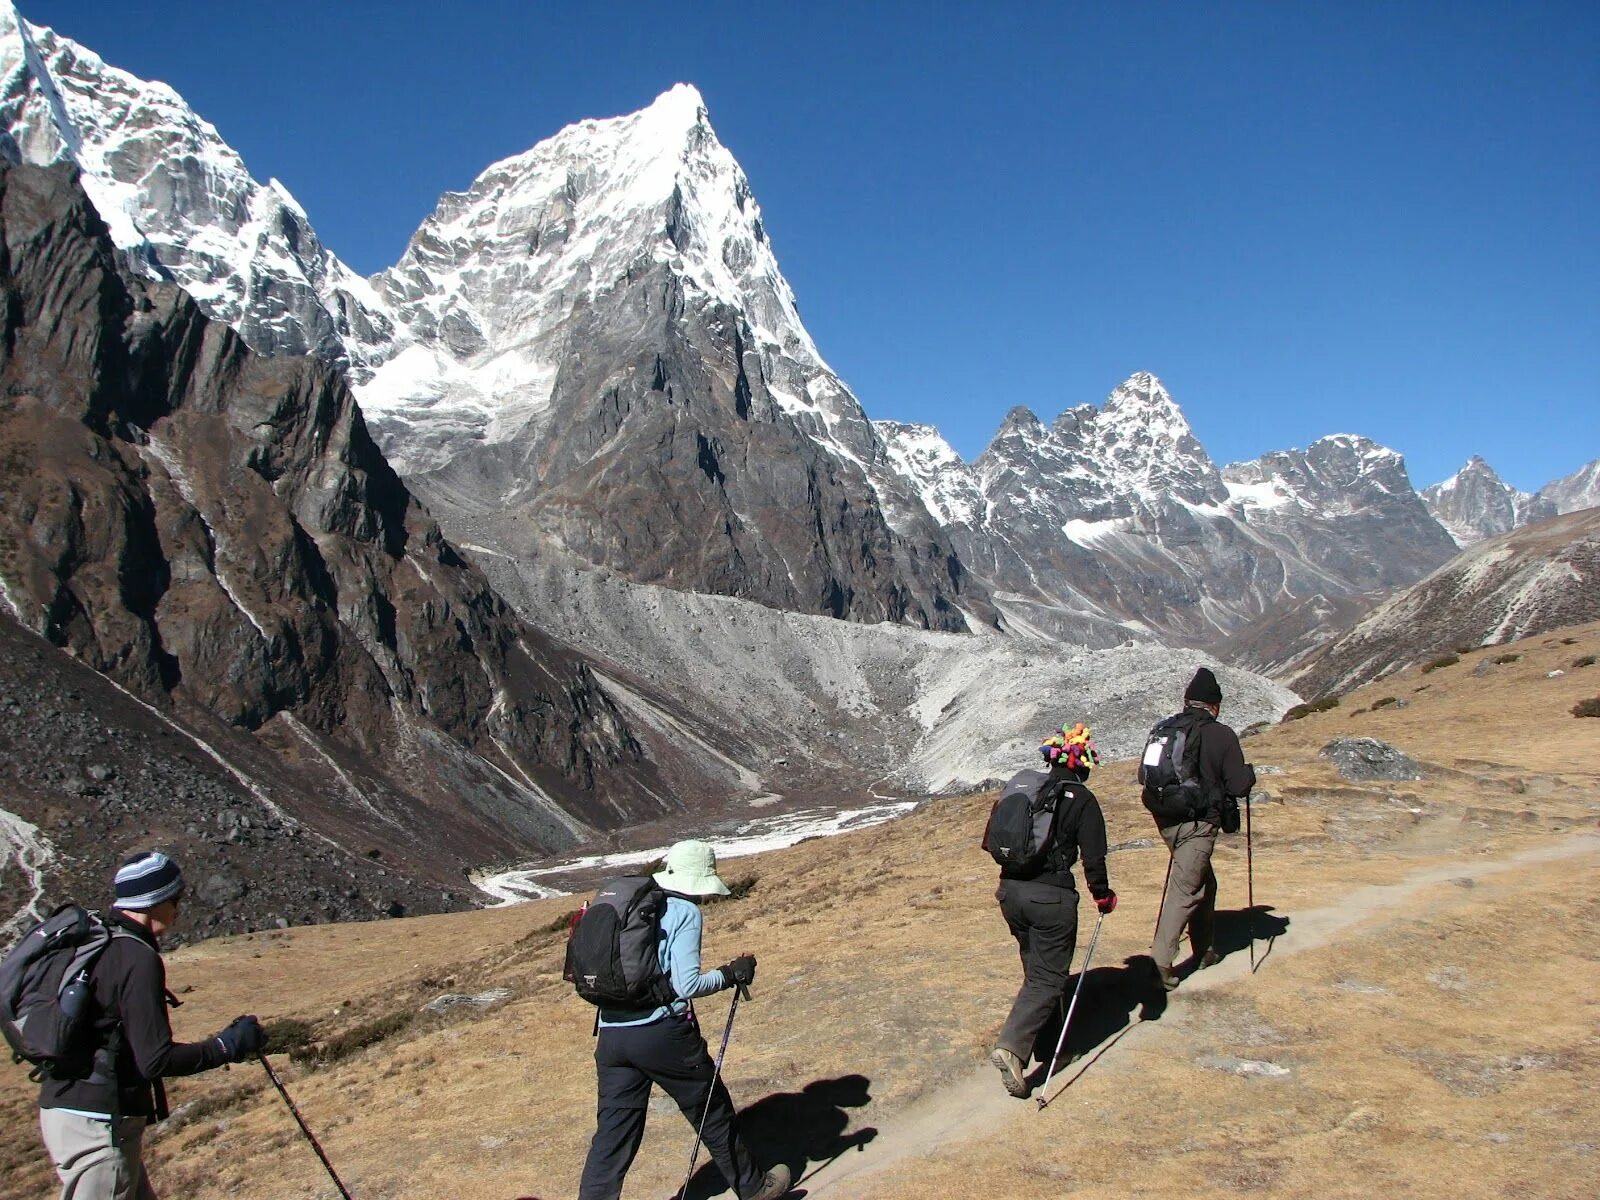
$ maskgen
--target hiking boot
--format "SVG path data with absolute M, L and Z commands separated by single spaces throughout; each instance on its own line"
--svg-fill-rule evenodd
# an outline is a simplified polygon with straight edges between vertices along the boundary
M 1221 961 L 1221 958 L 1214 948 L 1208 948 L 1204 953 L 1199 956 L 1196 969 L 1201 970 L 1214 966 Z
M 760 1189 L 748 1200 L 775 1200 L 789 1192 L 791 1184 L 791 1172 L 785 1164 L 778 1164 L 765 1173 Z
M 996 1047 L 991 1054 L 991 1061 L 1001 1074 L 1004 1087 L 1011 1096 L 1018 1098 L 1027 1098 L 1030 1089 L 1025 1077 L 1026 1065 L 1015 1053 L 1003 1047 Z
M 1175 990 L 1179 985 L 1179 978 L 1176 972 L 1170 967 L 1165 967 L 1155 963 L 1155 971 L 1159 984 L 1164 990 L 1169 992 Z

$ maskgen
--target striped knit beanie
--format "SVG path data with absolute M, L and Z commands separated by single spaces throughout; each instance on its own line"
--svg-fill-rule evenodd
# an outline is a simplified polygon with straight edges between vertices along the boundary
M 128 859 L 116 870 L 115 879 L 115 908 L 138 911 L 150 909 L 181 894 L 184 886 L 181 871 L 175 862 L 159 851 L 148 851 Z

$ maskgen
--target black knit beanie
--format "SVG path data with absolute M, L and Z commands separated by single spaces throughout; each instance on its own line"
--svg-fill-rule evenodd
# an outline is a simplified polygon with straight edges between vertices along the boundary
M 1222 700 L 1222 693 L 1218 682 L 1211 669 L 1199 667 L 1184 692 L 1184 702 L 1196 701 L 1219 706 Z

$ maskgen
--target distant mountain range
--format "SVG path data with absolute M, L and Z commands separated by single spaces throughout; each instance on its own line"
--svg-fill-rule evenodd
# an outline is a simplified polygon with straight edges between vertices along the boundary
M 1218 469 L 1156 378 L 1136 373 L 1098 408 L 1070 408 L 1047 427 L 1024 408 L 1012 412 L 978 462 L 965 465 L 931 428 L 874 422 L 825 362 L 801 321 L 746 176 L 716 136 L 698 91 L 680 84 L 638 114 L 579 123 L 485 170 L 465 192 L 446 194 L 396 266 L 363 281 L 321 246 L 306 215 L 278 182 L 255 183 L 237 154 L 169 88 L 111 68 L 86 49 L 24 21 L 0 8 L 3 152 L 16 160 L 75 162 L 120 247 L 147 273 L 175 281 L 261 353 L 314 353 L 345 369 L 382 450 L 448 529 L 469 518 L 476 541 L 520 559 L 555 549 L 633 581 L 747 598 L 781 609 L 958 631 L 988 626 L 1108 645 L 1133 637 L 1211 646 L 1286 605 L 1378 592 L 1420 578 L 1469 541 L 1551 511 L 1472 467 L 1418 499 L 1397 453 L 1350 434 Z M 1568 509 L 1599 499 L 1594 465 L 1555 485 Z

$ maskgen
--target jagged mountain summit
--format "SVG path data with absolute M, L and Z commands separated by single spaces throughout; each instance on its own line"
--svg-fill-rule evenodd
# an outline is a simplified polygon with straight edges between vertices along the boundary
M 1600 506 L 1600 459 L 1596 459 L 1568 475 L 1545 485 L 1537 494 L 1537 498 L 1553 504 L 1557 512 L 1563 514 Z
M 491 166 L 466 192 L 446 195 L 396 267 L 373 280 L 410 340 L 357 387 L 385 448 L 446 522 L 471 517 L 474 539 L 519 558 L 555 548 L 634 581 L 750 598 L 780 609 L 957 631 L 988 620 L 988 608 L 932 519 L 884 462 L 885 448 L 858 402 L 822 359 L 799 317 L 747 179 L 713 130 L 699 92 L 680 83 L 639 113 L 570 126 L 527 152 Z
M 1315 597 L 1336 597 L 1409 583 L 1448 558 L 1455 548 L 1415 495 L 1398 453 L 1354 435 L 1332 435 L 1303 450 L 1278 452 L 1218 470 L 1166 388 L 1150 373 L 1137 373 L 1113 391 L 1103 406 L 1071 407 L 1047 426 L 1026 408 L 1013 409 L 984 453 L 968 467 L 931 428 L 882 423 L 892 461 L 949 529 L 963 562 L 990 587 L 1007 627 L 1104 643 L 1148 635 L 1190 644 L 1210 644 L 1279 608 Z
M 883 446 L 856 400 L 816 353 L 777 265 L 747 178 L 714 134 L 698 91 L 682 84 L 632 116 L 579 123 L 524 153 L 491 166 L 466 193 L 446 195 L 395 268 L 363 281 L 327 251 L 282 185 L 255 183 L 234 151 L 169 88 L 109 67 L 87 49 L 20 19 L 9 3 L 0 12 L 0 68 L 6 79 L 0 152 L 13 161 L 75 164 L 120 247 L 145 275 L 180 282 L 207 314 L 230 324 L 260 353 L 312 353 L 347 368 L 384 449 L 446 519 L 465 513 L 503 515 L 504 537 L 480 527 L 476 536 L 521 555 L 554 546 L 637 581 L 752 598 L 779 608 L 955 630 L 991 619 L 986 597 L 969 583 L 934 522 L 883 463 Z
M 1461 547 L 1558 514 L 1557 504 L 1544 496 L 1524 492 L 1504 482 L 1481 456 L 1474 455 L 1455 475 L 1424 490 L 1421 494 L 1429 510 Z
M 73 163 L 116 244 L 144 276 L 180 284 L 207 315 L 230 325 L 260 354 L 313 354 L 337 363 L 347 363 L 352 346 L 369 353 L 387 347 L 395 328 L 368 283 L 321 245 L 304 211 L 279 181 L 255 182 L 237 153 L 165 83 L 145 81 L 107 64 L 93 51 L 21 18 L 11 0 L 0 0 L 0 156 L 14 163 Z

